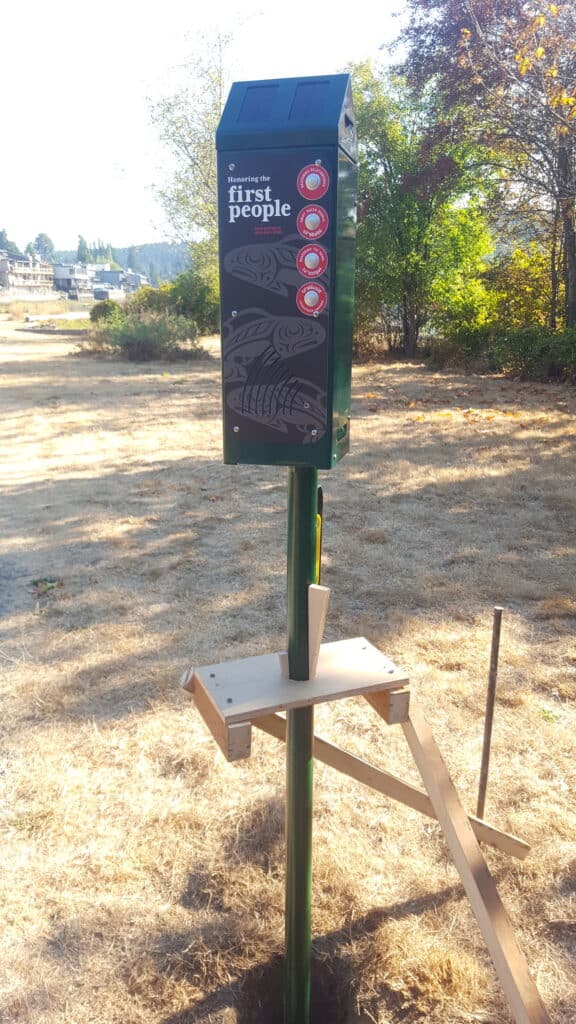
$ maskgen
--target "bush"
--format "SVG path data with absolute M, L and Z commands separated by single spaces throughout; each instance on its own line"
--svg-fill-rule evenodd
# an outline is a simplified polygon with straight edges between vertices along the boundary
M 553 332 L 539 324 L 519 329 L 500 330 L 495 334 L 492 344 L 492 350 L 496 368 L 531 379 L 567 379 L 574 380 L 576 376 L 576 328 Z
M 167 360 L 172 361 L 198 358 L 204 355 L 204 350 L 197 344 L 198 329 L 196 323 L 184 317 L 162 312 L 131 312 L 125 316 L 121 322 L 104 325 L 94 340 L 102 346 L 119 351 L 123 357 L 132 361 L 143 362 L 155 360 Z
M 90 319 L 92 323 L 99 323 L 103 321 L 110 322 L 116 322 L 120 320 L 124 317 L 124 311 L 121 305 L 115 301 L 110 299 L 106 299 L 96 303 L 92 308 L 90 312 Z
M 140 289 L 128 298 L 126 306 L 127 310 L 132 313 L 155 312 L 176 312 L 173 290 L 173 284 L 164 284 L 158 288 L 154 288 L 147 286 Z
M 192 269 L 182 274 L 172 284 L 165 284 L 158 288 L 144 287 L 128 299 L 127 308 L 130 313 L 164 313 L 182 317 L 194 321 L 201 333 L 215 333 L 219 326 L 219 306 L 218 277 L 216 269 L 213 273 L 200 274 Z
M 218 331 L 220 314 L 219 301 L 218 278 L 217 271 L 201 275 L 196 272 L 189 270 L 178 277 L 172 285 L 175 311 L 184 316 L 193 317 L 202 333 L 214 333 Z
M 438 369 L 448 366 L 462 366 L 468 370 L 488 372 L 496 370 L 530 379 L 546 380 L 553 379 L 576 381 L 576 328 L 556 332 L 537 324 L 522 328 L 507 328 L 495 325 L 454 332 L 446 338 L 433 343 L 428 353 L 431 364 Z

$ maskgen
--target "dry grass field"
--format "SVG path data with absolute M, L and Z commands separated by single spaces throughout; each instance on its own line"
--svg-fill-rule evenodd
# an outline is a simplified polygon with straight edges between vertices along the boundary
M 285 642 L 286 471 L 221 465 L 219 367 L 215 358 L 183 366 L 135 365 L 72 355 L 77 339 L 47 337 L 0 323 L 0 529 L 0 786 L 2 790 L 0 904 L 0 1019 L 7 1024 L 280 1024 L 283 926 L 283 747 L 256 731 L 251 761 L 227 765 L 177 681 L 188 666 L 281 649 Z M 533 850 L 523 863 L 489 849 L 486 856 L 554 1024 L 576 1022 L 576 584 L 576 514 L 575 390 L 431 371 L 395 363 L 355 368 L 352 452 L 331 474 L 321 474 L 326 508 L 323 581 L 333 589 L 326 640 L 363 634 L 407 670 L 468 810 L 475 811 L 493 605 L 505 606 L 487 820 L 530 841 Z M 417 1024 L 510 1024 L 511 1018 L 437 824 L 319 765 L 316 772 L 314 892 L 314 1024 Z M 317 732 L 416 784 L 420 783 L 400 728 L 384 726 L 365 702 L 350 701 L 317 710 Z

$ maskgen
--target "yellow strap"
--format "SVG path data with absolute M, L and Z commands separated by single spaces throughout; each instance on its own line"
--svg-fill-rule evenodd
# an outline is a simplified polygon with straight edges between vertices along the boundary
M 322 539 L 322 516 L 317 512 L 316 519 L 316 545 L 315 566 L 314 581 L 317 585 L 320 581 L 321 563 Z

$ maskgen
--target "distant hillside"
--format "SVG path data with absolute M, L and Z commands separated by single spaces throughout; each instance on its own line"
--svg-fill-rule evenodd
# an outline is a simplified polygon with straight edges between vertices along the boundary
M 189 266 L 190 262 L 188 250 L 185 245 L 162 242 L 122 248 L 112 248 L 112 258 L 125 269 L 129 267 L 134 271 L 146 274 L 154 284 L 173 280 Z M 55 255 L 55 260 L 62 263 L 75 262 L 78 250 L 56 250 Z M 93 255 L 103 258 L 98 252 Z

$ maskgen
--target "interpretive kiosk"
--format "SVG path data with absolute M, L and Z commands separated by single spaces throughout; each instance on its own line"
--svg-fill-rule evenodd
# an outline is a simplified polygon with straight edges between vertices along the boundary
M 349 75 L 233 84 L 217 133 L 225 461 L 231 463 L 305 465 L 328 469 L 348 451 L 353 303 L 357 144 Z
M 464 812 L 429 728 L 409 690 L 407 676 L 363 636 L 322 644 L 330 590 L 321 585 L 322 494 L 317 485 L 318 469 L 331 469 L 348 450 L 353 304 L 357 140 L 349 75 L 235 83 L 232 87 L 217 131 L 221 302 L 224 462 L 288 466 L 287 651 L 186 670 L 182 681 L 227 759 L 250 757 L 252 725 L 286 742 L 286 888 L 284 1024 L 310 1024 L 313 757 L 440 822 L 517 1024 L 551 1024 L 508 921 L 477 841 L 483 841 L 522 859 L 528 854 L 528 844 Z M 362 696 L 388 725 L 401 724 L 427 793 L 314 736 L 314 704 L 352 696 Z

